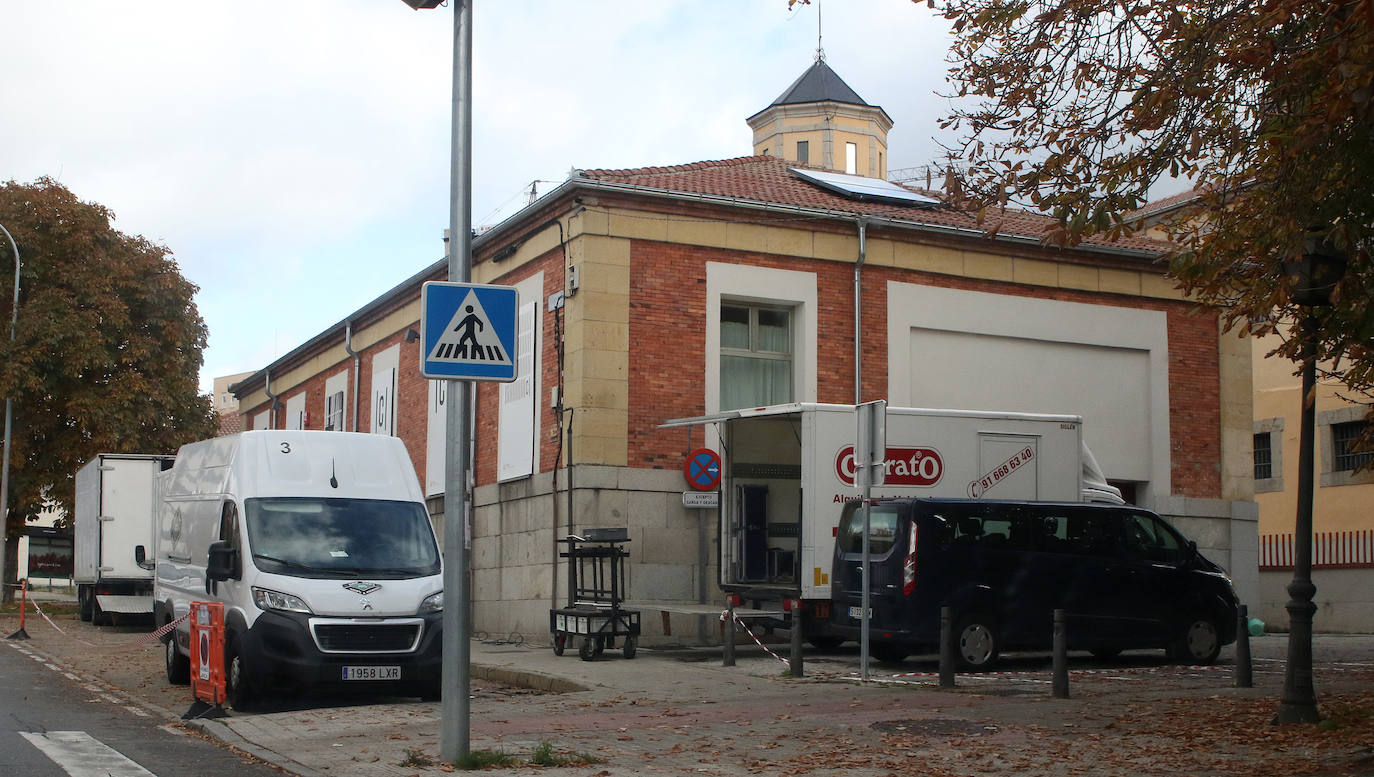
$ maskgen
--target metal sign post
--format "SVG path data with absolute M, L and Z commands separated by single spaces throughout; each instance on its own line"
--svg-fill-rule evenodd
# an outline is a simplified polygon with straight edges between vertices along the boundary
M 861 681 L 866 682 L 869 678 L 870 584 L 870 542 L 871 520 L 870 506 L 872 486 L 883 484 L 885 479 L 886 446 L 885 441 L 886 400 L 878 400 L 857 405 L 857 430 L 855 450 L 856 485 L 861 485 L 863 518 L 861 582 Z

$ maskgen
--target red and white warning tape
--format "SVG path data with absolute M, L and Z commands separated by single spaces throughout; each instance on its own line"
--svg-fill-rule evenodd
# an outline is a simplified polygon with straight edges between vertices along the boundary
M 190 612 L 146 635 L 137 638 L 112 649 L 116 652 L 137 648 L 141 648 L 159 641 L 179 625 L 187 620 L 190 616 Z M 47 623 L 64 636 L 89 647 L 102 647 L 74 635 L 68 633 L 59 626 L 41 609 L 36 600 L 29 599 L 35 610 Z
M 782 657 L 772 651 L 759 640 L 748 627 L 743 620 L 729 610 L 725 610 L 721 612 L 720 619 L 723 622 L 733 615 L 735 622 L 739 624 L 756 644 L 767 653 L 784 664 L 790 667 L 790 660 Z

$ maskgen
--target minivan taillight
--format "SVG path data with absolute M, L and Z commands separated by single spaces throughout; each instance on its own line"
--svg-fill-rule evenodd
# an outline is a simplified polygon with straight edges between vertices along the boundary
M 909 596 L 914 592 L 916 573 L 916 560 L 918 533 L 916 523 L 913 521 L 909 535 L 907 554 L 904 560 L 903 569 L 903 596 Z

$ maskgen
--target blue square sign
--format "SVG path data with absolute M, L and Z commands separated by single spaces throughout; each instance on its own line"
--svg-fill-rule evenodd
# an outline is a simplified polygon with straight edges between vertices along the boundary
M 421 374 L 425 378 L 503 382 L 513 381 L 517 376 L 516 356 L 518 297 L 515 287 L 453 282 L 428 282 L 423 285 L 421 295 Z

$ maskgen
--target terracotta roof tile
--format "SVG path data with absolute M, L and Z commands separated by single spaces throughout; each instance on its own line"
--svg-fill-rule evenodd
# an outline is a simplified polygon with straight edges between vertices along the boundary
M 947 203 L 932 207 L 908 206 L 854 200 L 829 192 L 799 178 L 787 169 L 798 165 L 773 156 L 752 156 L 729 159 L 704 161 L 672 166 L 623 169 L 595 169 L 579 171 L 582 178 L 600 182 L 738 200 L 745 202 L 824 210 L 847 215 L 864 215 L 921 224 L 984 232 L 996 227 L 999 234 L 1041 240 L 1054 221 L 1044 216 L 1024 211 L 1010 210 L 988 216 L 984 224 L 979 224 L 975 215 Z M 1168 248 L 1168 243 L 1137 236 L 1114 241 L 1094 237 L 1084 241 L 1082 247 L 1129 249 L 1158 253 Z M 905 187 L 916 193 L 931 194 L 920 189 Z

